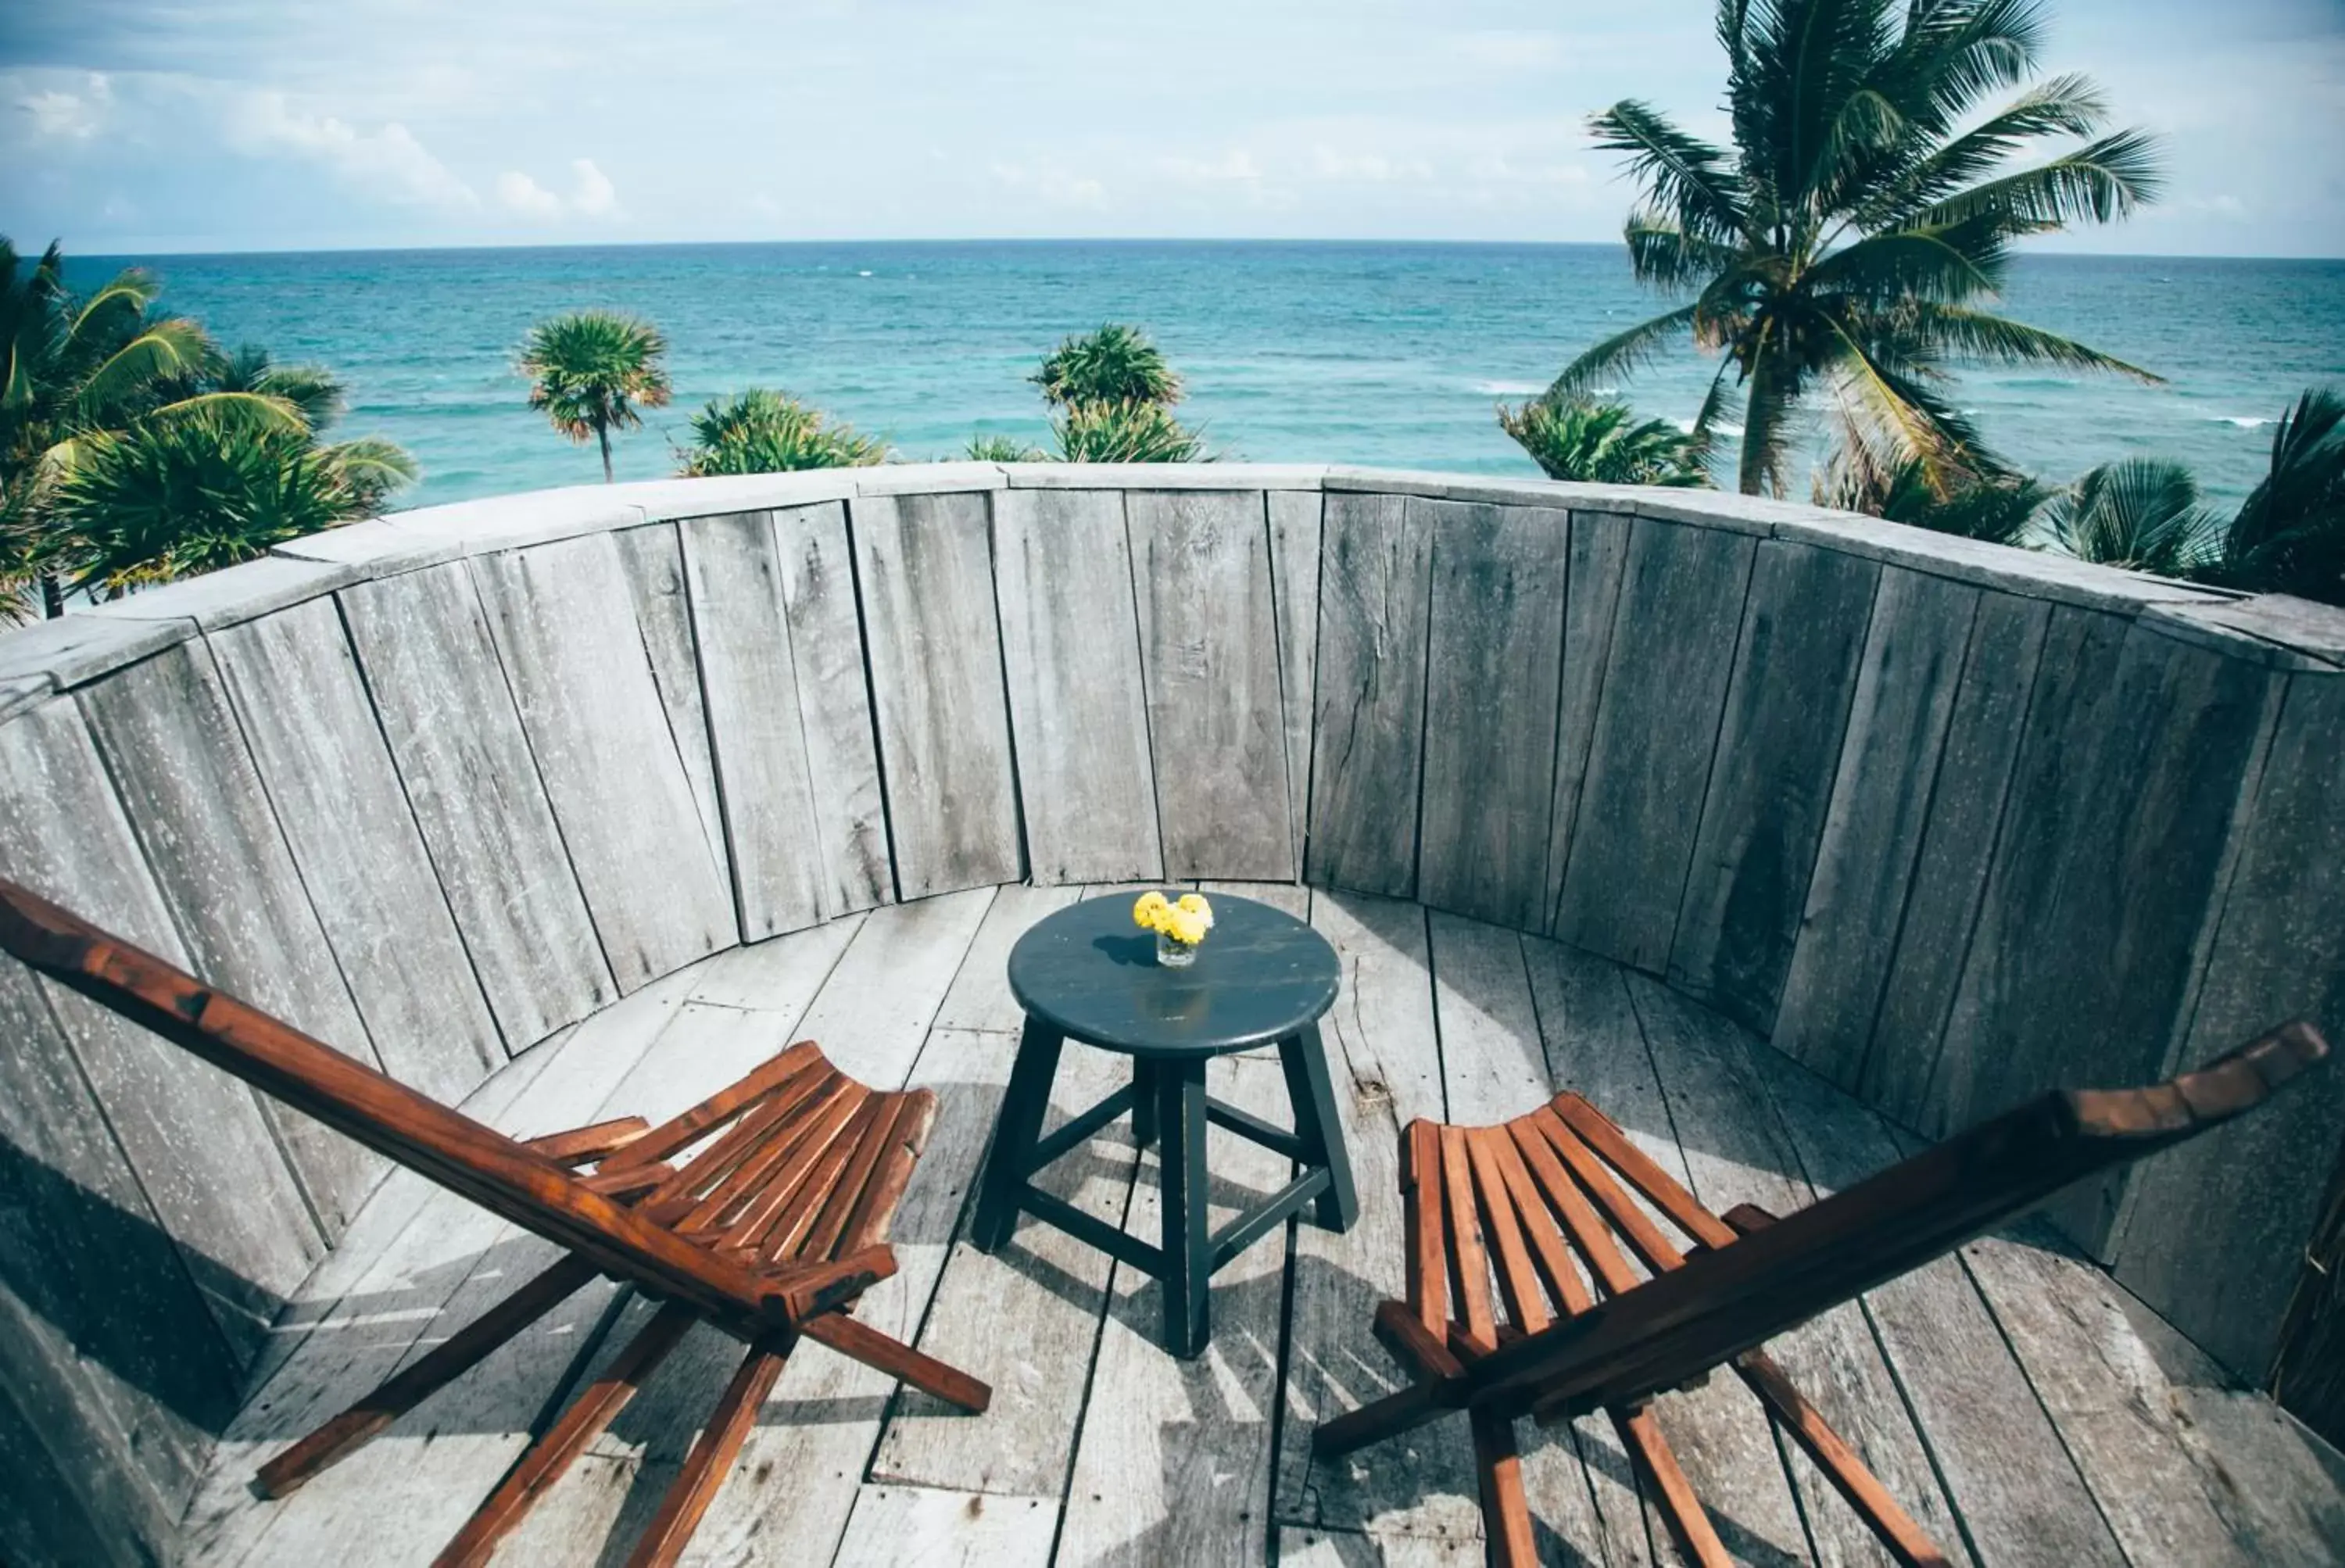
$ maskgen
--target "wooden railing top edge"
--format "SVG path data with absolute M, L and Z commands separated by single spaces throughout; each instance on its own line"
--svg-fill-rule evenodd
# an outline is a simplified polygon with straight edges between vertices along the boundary
M 2277 596 L 2249 597 L 2150 578 L 2042 552 L 1995 545 L 1811 505 L 1718 492 L 1576 484 L 1547 480 L 1313 464 L 1097 464 L 939 463 L 844 470 L 562 487 L 399 512 L 280 545 L 268 556 L 87 611 L 0 634 L 0 722 L 56 690 L 80 686 L 181 641 L 268 615 L 362 581 L 577 536 L 680 519 L 888 496 L 1027 489 L 1221 490 L 1395 494 L 1436 500 L 1608 512 L 1810 545 L 1996 590 L 2134 617 L 2147 629 L 2238 658 L 2313 673 L 2345 672 L 2345 610 Z

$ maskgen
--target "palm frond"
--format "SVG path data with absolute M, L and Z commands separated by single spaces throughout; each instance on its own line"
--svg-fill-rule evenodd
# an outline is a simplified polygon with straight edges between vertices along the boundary
M 2306 390 L 2275 428 L 2269 466 L 2226 530 L 2221 547 L 2219 576 L 2233 585 L 2261 592 L 2282 592 L 2345 606 L 2345 393 L 2329 387 Z
M 2033 87 L 1983 121 L 1927 150 L 1857 200 L 1854 216 L 1867 228 L 1902 222 L 1974 181 L 1987 178 L 2029 142 L 2051 136 L 2090 136 L 2106 120 L 2106 101 L 2089 78 L 2072 74 L 2052 78 Z
M 1593 390 L 1599 376 L 1624 376 L 1659 357 L 1668 338 L 1692 326 L 1698 306 L 1690 303 L 1649 320 L 1585 351 L 1559 373 L 1543 396 L 1546 401 L 1568 402 Z
M 1183 381 L 1159 348 L 1137 327 L 1111 321 L 1092 332 L 1067 337 L 1044 361 L 1030 380 L 1041 388 L 1045 401 L 1053 407 L 1134 403 L 1152 403 L 1170 407 L 1183 396 Z
M 1740 238 L 1746 229 L 1741 189 L 1723 151 L 1680 129 L 1651 106 L 1637 100 L 1624 100 L 1592 117 L 1589 123 L 1599 149 L 1629 154 L 1629 173 L 1646 191 L 1645 207 L 1670 213 L 1685 234 L 1721 242 Z
M 1934 493 L 1944 497 L 1974 477 L 1977 470 L 1978 434 L 1964 417 L 1924 386 L 1887 344 L 1867 341 L 1836 323 L 1844 351 L 1834 364 L 1834 399 L 1842 426 L 1852 445 L 1862 449 L 1869 461 L 1884 469 L 1912 463 Z
M 1499 424 L 1551 479 L 1588 483 L 1691 487 L 1708 484 L 1701 441 L 1661 419 L 1638 421 L 1628 404 L 1619 402 L 1560 403 L 1540 400 L 1497 411 Z
M 2096 466 L 2045 507 L 2042 517 L 2053 546 L 2079 559 L 2170 576 L 2187 576 L 2202 568 L 2216 552 L 2220 523 L 2201 505 L 2195 480 L 2187 466 L 2163 459 L 2133 458 Z
M 2163 186 L 2157 139 L 2147 132 L 2130 129 L 2111 134 L 2041 165 L 1990 179 L 1941 198 L 1923 212 L 1923 222 L 1934 226 L 1953 225 L 1981 218 L 1995 220 L 2011 236 L 2045 232 L 2074 223 L 2116 221 L 2159 195 Z
M 1641 282 L 1660 290 L 1676 290 L 1715 277 L 1719 272 L 1736 264 L 1740 254 L 1734 247 L 1688 234 L 1668 212 L 1642 207 L 1631 212 L 1625 225 L 1624 238 L 1630 253 L 1633 275 Z
M 107 412 L 134 399 L 138 392 L 162 379 L 196 375 L 208 363 L 216 350 L 199 324 L 183 319 L 166 319 L 150 323 L 135 337 L 110 353 L 79 382 L 76 399 L 87 416 L 102 419 Z
M 2044 365 L 2122 375 L 2147 384 L 2163 384 L 2166 378 L 2075 341 L 1994 314 L 1955 306 L 1916 301 L 1909 311 L 1912 331 L 1939 350 L 1965 360 L 1999 364 Z
M 1904 79 L 1919 85 L 1926 95 L 1927 113 L 1940 127 L 1951 126 L 1982 97 L 2025 82 L 2039 59 L 2045 38 L 2044 9 L 2038 0 L 1940 0 L 1914 5 L 1898 50 L 1898 67 Z

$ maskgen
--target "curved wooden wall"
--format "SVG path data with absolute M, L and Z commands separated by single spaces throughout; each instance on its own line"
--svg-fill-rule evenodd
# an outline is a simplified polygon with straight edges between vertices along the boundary
M 0 869 L 443 1099 L 552 1032 L 706 954 L 883 902 L 1004 881 L 1305 878 L 1548 933 L 1664 976 L 1924 1135 L 1942 1135 L 2045 1086 L 2154 1079 L 2293 1012 L 2345 1033 L 2345 614 L 2281 599 L 2244 600 L 1812 509 L 1730 496 L 1319 468 L 943 465 L 563 490 L 409 513 L 294 543 L 266 560 L 0 638 Z M 0 1555 L 133 1561 L 160 1549 L 281 1303 L 333 1242 L 380 1170 L 366 1156 L 8 964 L 0 989 L 0 1452 L 14 1479 Z M 2063 1225 L 2154 1305 L 2244 1374 L 2261 1372 L 2338 1141 L 2345 1074 L 2058 1210 Z

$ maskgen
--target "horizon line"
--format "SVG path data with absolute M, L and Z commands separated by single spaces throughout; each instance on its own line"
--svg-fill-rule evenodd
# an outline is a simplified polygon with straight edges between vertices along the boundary
M 1622 240 L 1244 236 L 1177 237 L 1157 236 L 930 236 L 764 239 L 697 239 L 510 242 L 499 241 L 457 244 L 291 246 L 241 249 L 120 249 L 66 253 L 69 261 L 378 255 L 419 255 L 553 251 L 806 248 L 850 246 L 902 247 L 989 246 L 996 247 L 1102 246 L 1352 247 L 1627 249 Z M 2345 262 L 2345 256 L 2097 250 L 2017 247 L 2014 257 L 2035 260 L 2127 260 L 2177 262 L 2255 261 L 2320 264 Z

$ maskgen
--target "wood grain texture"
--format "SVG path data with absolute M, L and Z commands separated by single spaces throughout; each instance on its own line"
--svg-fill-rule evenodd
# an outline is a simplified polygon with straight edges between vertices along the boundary
M 1876 564 L 1812 546 L 1769 541 L 1757 550 L 1711 775 L 1668 963 L 1671 984 L 1761 1032 L 1769 1032 L 1793 949 L 1827 813 L 1879 576 Z
M 476 1086 L 507 1054 L 472 968 L 334 605 L 322 598 L 214 634 L 210 640 L 224 685 L 302 882 L 385 1072 L 435 1098 L 453 1104 Z
M 731 873 L 717 790 L 715 764 L 677 524 L 663 523 L 614 533 L 633 600 L 637 624 L 678 755 L 689 780 L 713 860 L 727 875 Z
M 1734 646 L 1756 543 L 1744 535 L 1640 517 L 1632 533 L 1616 611 L 1610 647 L 1554 931 L 1559 938 L 1640 969 L 1657 971 L 1666 964 L 1716 743 L 1731 665 L 1719 650 Z
M 1307 860 L 1313 722 L 1316 687 L 1317 632 L 1321 567 L 1323 496 L 1317 491 L 1271 491 L 1266 495 L 1278 627 L 1278 640 L 1290 819 L 1294 838 L 1294 864 L 1298 879 Z
M 195 972 L 374 1069 L 380 1065 L 259 779 L 207 644 L 185 643 L 80 691 L 79 701 Z M 330 1243 L 385 1167 L 379 1157 L 284 1107 L 261 1103 Z
M 1164 876 L 1158 822 L 1159 778 L 1152 756 L 1132 557 L 1122 494 L 1097 491 L 1005 490 L 995 501 L 995 567 L 1004 660 L 1029 860 L 1035 881 L 1054 885 Z
M 1284 707 L 1265 499 L 1258 492 L 1133 491 L 1125 497 L 1165 876 L 1294 881 Z
M 1977 589 L 1897 568 L 1883 569 L 1805 905 L 1770 1038 L 1772 1045 L 1846 1089 L 1856 1089 L 1896 950 L 1898 932 L 1932 804 L 1964 660 L 1981 595 Z
M 1628 514 L 1577 510 L 1570 514 L 1566 589 L 1565 644 L 1559 674 L 1554 795 L 1550 809 L 1550 835 L 1546 869 L 1546 905 L 1541 931 L 1553 930 L 1610 652 L 1619 595 L 1634 524 Z
M 390 747 L 484 993 L 510 1048 L 538 1040 L 609 1003 L 617 993 L 506 685 L 472 577 L 462 563 L 451 564 L 345 589 L 338 596 Z
M 832 1568 L 892 1568 L 905 1563 L 934 1564 L 938 1568 L 1046 1568 L 1060 1514 L 1058 1497 L 1002 1497 L 926 1488 L 867 1484 L 859 1489 Z
M 239 1367 L 249 1363 L 279 1306 L 326 1248 L 314 1217 L 249 1090 L 94 1004 L 10 965 L 22 1009 L 34 987 L 67 1041 L 157 1218 L 176 1245 Z M 0 872 L 52 898 L 69 901 L 168 955 L 185 952 L 73 699 L 57 697 L 0 729 Z
M 827 917 L 883 904 L 894 898 L 881 781 L 845 508 L 836 504 L 777 511 L 774 517 L 813 796 L 818 850 L 827 874 L 821 887 L 821 908 Z
M 742 934 L 749 942 L 810 925 L 822 916 L 819 862 L 810 771 L 773 521 L 765 512 L 693 519 L 680 524 L 685 575 L 699 646 L 701 675 Z
M 2056 612 L 2037 691 L 1924 1125 L 1956 1129 L 2043 1089 L 2063 1084 L 2130 1084 L 2154 1081 L 2163 1069 L 2199 965 L 2202 933 L 2209 929 L 2244 782 L 2262 753 L 2284 676 L 2149 632 L 2095 623 L 2066 636 L 2066 610 Z M 2052 1212 L 2091 1251 L 2104 1245 L 2125 1179 L 2114 1174 L 2056 1200 Z
M 1404 899 L 1414 895 L 1426 708 L 1426 659 L 1432 543 L 1422 520 L 1400 496 L 1333 495 L 1325 497 L 1314 731 L 1309 881 Z
M 2345 1111 L 2345 1074 L 2330 1070 L 2253 1118 L 2223 1128 L 2138 1169 L 2115 1254 L 2117 1277 L 2240 1377 L 2262 1384 L 2321 1200 L 2321 1174 L 2338 1159 Z M 2345 757 L 2345 677 L 2292 676 L 2276 735 L 2263 768 L 2226 901 L 2207 977 L 2175 1067 L 2195 1066 L 2223 1049 L 2223 1036 L 2245 1037 L 2281 1016 L 2309 1016 L 2334 1041 L 2345 1037 L 2345 793 L 2336 786 L 2339 759 Z
M 898 896 L 905 898 L 1022 880 L 1023 871 L 1000 639 L 992 587 L 987 497 L 981 494 L 863 497 L 850 510 L 857 576 L 864 614 Z
M 722 869 L 709 855 L 698 810 L 654 680 L 616 546 L 605 534 L 475 558 L 471 565 L 522 722 L 612 972 L 625 991 L 740 940 Z
M 1562 511 L 1427 501 L 1415 502 L 1433 536 L 1427 674 L 1426 733 L 1417 889 L 1426 905 L 1521 929 L 1540 929 L 1544 923 L 1555 763 L 1558 687 L 1563 648 L 1568 518 Z
M 939 1012 L 937 1027 L 1017 1034 L 1022 1028 L 1025 1015 L 1008 986 L 1006 969 L 1009 954 L 1018 939 L 1039 920 L 1076 901 L 1086 890 L 1071 887 L 1039 887 L 1010 883 L 999 889 Z
M 1986 595 L 1979 602 L 1941 755 L 1921 845 L 1905 898 L 1895 952 L 1858 1079 L 1858 1094 L 1898 1122 L 1913 1125 L 1920 1119 L 1974 927 L 2030 702 L 2042 659 L 2051 607 L 2042 601 Z

